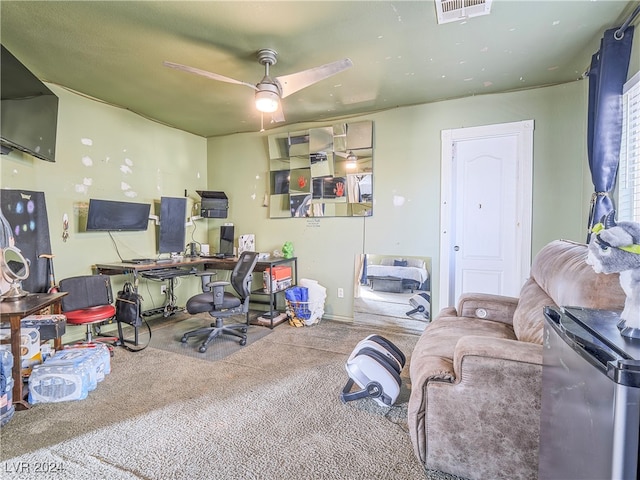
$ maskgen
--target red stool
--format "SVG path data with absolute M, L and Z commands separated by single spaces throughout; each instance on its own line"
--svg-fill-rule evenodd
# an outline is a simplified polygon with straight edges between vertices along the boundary
M 115 315 L 116 311 L 114 305 L 103 305 L 99 306 L 96 306 L 64 312 L 67 320 L 67 324 L 72 325 L 86 325 L 86 336 L 85 340 L 88 342 L 92 342 L 93 338 L 93 328 L 95 324 L 99 324 L 105 321 L 112 319 Z
M 95 326 L 115 317 L 116 309 L 112 304 L 113 300 L 111 284 L 108 276 L 100 275 L 87 275 L 83 276 L 71 277 L 60 281 L 59 290 L 69 294 L 62 298 L 62 313 L 66 316 L 68 325 L 86 325 L 86 342 L 90 343 L 94 341 L 93 332 Z M 103 337 L 100 339 L 116 342 L 119 337 Z M 98 330 L 98 336 L 101 336 Z

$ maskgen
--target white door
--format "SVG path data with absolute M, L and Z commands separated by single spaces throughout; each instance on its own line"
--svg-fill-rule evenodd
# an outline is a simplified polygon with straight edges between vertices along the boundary
M 517 296 L 524 281 L 528 275 L 531 252 L 531 179 L 533 121 L 443 131 L 442 184 L 443 199 L 442 203 L 440 308 L 455 304 L 462 292 L 475 292 Z

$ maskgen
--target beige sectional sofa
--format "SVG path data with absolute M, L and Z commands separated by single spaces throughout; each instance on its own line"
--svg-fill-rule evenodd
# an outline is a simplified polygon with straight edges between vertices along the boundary
M 500 479 L 537 478 L 543 347 L 544 306 L 577 306 L 606 309 L 623 309 L 625 297 L 617 275 L 596 274 L 586 262 L 587 246 L 557 239 L 544 247 L 533 261 L 530 277 L 522 287 L 519 298 L 482 294 L 462 294 L 457 307 L 444 308 L 422 334 L 411 356 L 410 374 L 412 387 L 408 410 L 409 429 L 415 453 L 426 467 L 473 479 Z

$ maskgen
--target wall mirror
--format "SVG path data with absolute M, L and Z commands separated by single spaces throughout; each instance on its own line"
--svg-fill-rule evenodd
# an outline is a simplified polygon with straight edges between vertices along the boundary
M 373 122 L 366 121 L 351 123 L 342 123 L 330 126 L 273 135 L 268 137 L 270 164 L 269 206 L 271 218 L 346 216 L 371 216 L 373 203 Z
M 431 317 L 431 257 L 412 257 L 397 255 L 364 254 L 356 256 L 356 274 L 354 308 L 354 322 L 362 323 L 393 326 L 412 331 L 423 331 Z
M 18 300 L 28 295 L 28 292 L 24 291 L 21 284 L 22 280 L 28 279 L 29 273 L 29 266 L 28 262 L 19 250 L 14 247 L 7 247 L 2 250 L 2 258 L 0 258 L 0 270 L 3 276 L 11 285 L 7 292 L 3 293 L 0 298 L 7 301 Z

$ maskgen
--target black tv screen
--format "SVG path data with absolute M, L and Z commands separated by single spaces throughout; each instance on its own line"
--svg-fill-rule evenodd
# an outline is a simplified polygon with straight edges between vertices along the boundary
M 142 231 L 147 230 L 150 210 L 150 204 L 146 204 L 130 202 L 90 199 L 89 207 L 87 217 L 86 231 Z
M 57 127 L 58 97 L 49 89 L 3 46 L 0 46 L 1 107 L 0 112 L 0 143 L 2 147 L 2 153 L 7 153 L 12 149 L 19 150 L 46 161 L 55 162 L 55 154 Z
M 174 253 L 185 251 L 186 215 L 186 207 L 187 203 L 186 198 L 161 197 L 158 253 Z

